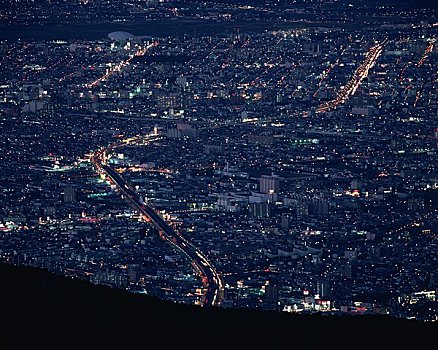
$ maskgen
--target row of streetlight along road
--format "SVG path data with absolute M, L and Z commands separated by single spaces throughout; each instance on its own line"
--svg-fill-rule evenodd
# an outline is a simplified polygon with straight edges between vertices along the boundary
M 339 105 L 344 103 L 348 98 L 354 94 L 362 82 L 368 75 L 370 69 L 374 66 L 382 52 L 387 39 L 382 42 L 370 48 L 367 54 L 365 61 L 358 67 L 353 76 L 344 87 L 341 88 L 337 95 L 335 99 L 317 106 L 316 113 L 331 111 L 330 110 L 334 109 Z
M 145 55 L 148 51 L 151 48 L 159 45 L 159 42 L 156 41 L 148 45 L 144 48 L 142 48 L 138 50 L 132 55 L 127 59 L 122 61 L 113 67 L 103 75 L 94 81 L 86 85 L 87 88 L 92 88 L 96 86 L 102 81 L 106 80 L 114 74 L 121 71 L 125 66 L 129 65 L 134 58 L 135 57 L 140 57 Z

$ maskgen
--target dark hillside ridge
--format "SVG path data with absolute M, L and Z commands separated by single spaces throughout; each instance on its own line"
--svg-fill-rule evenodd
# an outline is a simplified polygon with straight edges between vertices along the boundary
M 1 295 L 0 302 L 1 317 L 0 334 L 0 349 L 8 349 L 28 345 L 34 348 L 38 345 L 61 348 L 72 344 L 85 348 L 92 344 L 101 349 L 106 346 L 119 345 L 124 349 L 131 345 L 135 348 L 155 349 L 180 348 L 205 349 L 219 344 L 220 348 L 261 349 L 353 349 L 366 347 L 374 349 L 419 349 L 429 343 L 436 344 L 438 333 L 437 324 L 378 316 L 334 316 L 302 315 L 242 309 L 203 308 L 163 301 L 156 298 L 95 285 L 80 280 L 54 275 L 44 270 L 0 264 Z

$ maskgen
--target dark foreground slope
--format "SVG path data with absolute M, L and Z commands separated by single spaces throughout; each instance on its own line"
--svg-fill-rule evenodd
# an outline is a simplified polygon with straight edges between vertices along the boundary
M 268 349 L 352 349 L 359 348 L 386 349 L 421 348 L 431 342 L 436 344 L 438 333 L 437 325 L 383 317 L 347 317 L 290 315 L 285 313 L 273 313 L 245 310 L 204 309 L 161 301 L 155 298 L 126 292 L 54 275 L 48 272 L 26 267 L 16 267 L 0 264 L 1 295 L 0 302 L 0 348 L 6 349 L 24 345 L 64 348 L 73 345 L 88 348 L 89 344 L 100 348 L 117 345 L 123 348 L 180 348 L 207 349 L 211 348 Z

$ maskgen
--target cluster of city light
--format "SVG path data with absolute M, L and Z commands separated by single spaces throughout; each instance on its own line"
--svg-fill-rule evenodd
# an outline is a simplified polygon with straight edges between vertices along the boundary
M 145 47 L 138 50 L 132 55 L 127 59 L 122 61 L 114 66 L 107 72 L 103 75 L 94 81 L 86 85 L 87 88 L 92 88 L 96 86 L 101 82 L 108 79 L 110 77 L 114 74 L 121 71 L 124 67 L 128 66 L 135 57 L 139 57 L 145 55 L 150 48 L 160 45 L 159 44 L 158 42 L 153 42 Z
M 338 92 L 337 97 L 333 100 L 322 104 L 317 108 L 316 113 L 325 112 L 331 110 L 335 108 L 339 105 L 344 103 L 350 96 L 354 95 L 358 88 L 361 84 L 364 79 L 368 76 L 369 71 L 375 64 L 377 60 L 382 53 L 386 40 L 378 45 L 371 47 L 367 54 L 365 61 L 358 67 L 353 76 L 347 84 Z

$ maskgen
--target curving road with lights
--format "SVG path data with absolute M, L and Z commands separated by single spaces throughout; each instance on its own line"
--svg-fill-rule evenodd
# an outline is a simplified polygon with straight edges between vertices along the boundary
M 140 197 L 133 189 L 129 187 L 120 174 L 106 163 L 107 154 L 115 148 L 124 146 L 129 142 L 137 140 L 137 138 L 132 138 L 123 142 L 111 145 L 107 147 L 94 152 L 89 159 L 100 174 L 104 174 L 111 183 L 115 185 L 123 197 L 129 202 L 130 206 L 140 214 L 144 220 L 153 224 L 158 230 L 161 237 L 185 255 L 192 261 L 192 265 L 202 279 L 205 290 L 202 306 L 206 307 L 220 305 L 223 291 L 223 282 L 221 277 L 202 252 L 173 229 L 169 225 L 150 205 L 143 203 Z

